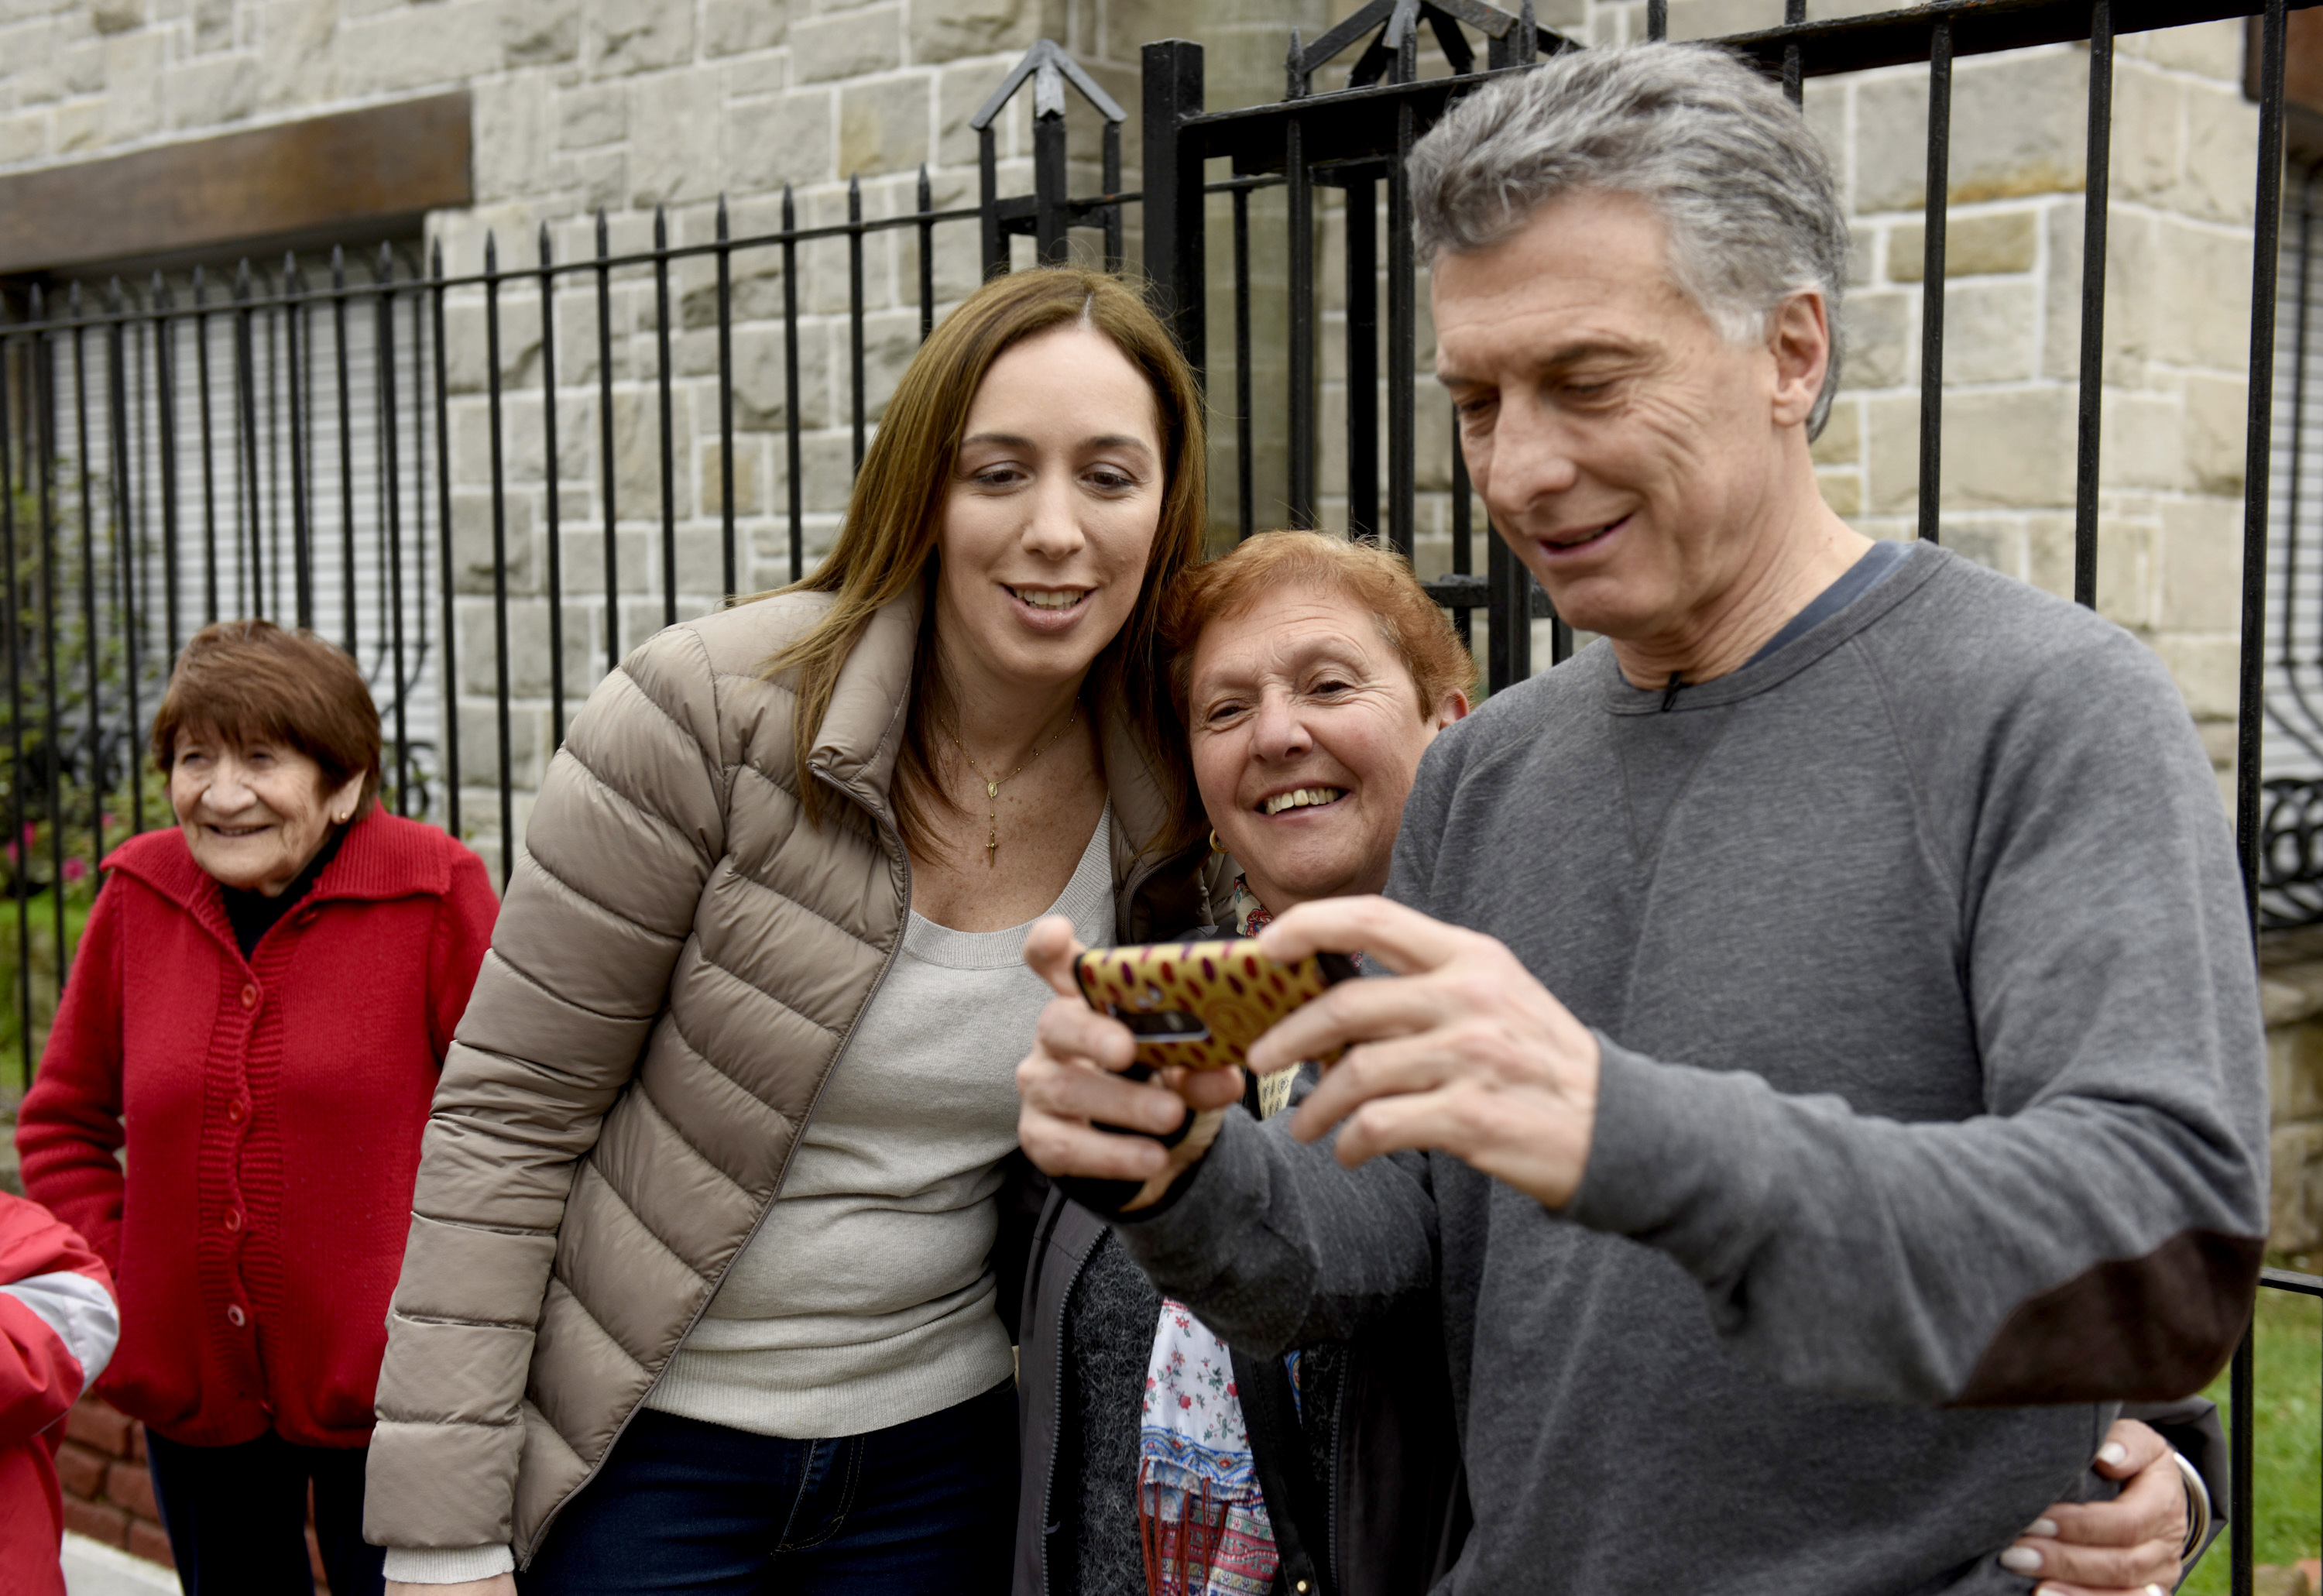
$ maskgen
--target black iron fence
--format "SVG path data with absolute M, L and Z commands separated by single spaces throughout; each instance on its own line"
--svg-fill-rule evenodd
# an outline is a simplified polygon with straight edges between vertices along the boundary
M 504 874 L 520 840 L 522 805 L 576 698 L 650 629 L 753 588 L 794 579 L 833 526 L 887 387 L 942 308 L 1015 258 L 1123 260 L 1128 223 L 1142 224 L 1143 276 L 1198 366 L 1232 368 L 1210 396 L 1235 466 L 1223 532 L 1330 520 L 1411 555 L 1430 506 L 1434 593 L 1483 645 L 1492 689 L 1530 674 L 1537 619 L 1554 663 L 1574 640 L 1475 506 L 1455 447 L 1443 485 L 1419 481 L 1427 416 L 1415 367 L 1422 339 L 1404 157 L 1458 96 L 1575 42 L 1482 0 L 1374 0 L 1312 41 L 1290 38 L 1282 100 L 1244 109 L 1206 110 L 1201 46 L 1173 40 L 1143 50 L 1142 189 L 1123 190 L 1120 107 L 1052 44 L 1036 45 L 980 112 L 978 193 L 940 206 L 930 175 L 848 185 L 841 214 L 803 216 L 788 189 L 765 212 L 728 211 L 616 241 L 635 217 L 542 229 L 521 261 L 487 236 L 474 271 L 391 243 L 362 263 L 240 265 L 230 276 L 0 292 L 0 635 L 8 697 L 5 810 L 14 989 L 6 1038 L 27 1080 L 67 968 L 92 867 L 112 840 L 168 819 L 138 753 L 174 651 L 194 626 L 255 613 L 318 628 L 354 651 L 376 685 L 392 743 L 386 803 L 477 840 Z M 2323 695 L 2323 532 L 2303 533 L 2296 474 L 2270 560 L 2277 282 L 2282 216 L 2286 0 L 2269 0 L 2256 24 L 2258 119 L 2234 817 L 2253 907 L 2281 922 L 2321 916 L 2323 733 L 2300 706 Z M 1723 40 L 1800 96 L 1807 78 L 1920 64 L 1928 89 L 1922 282 L 1944 283 L 1953 62 L 1978 54 L 2071 41 L 2089 50 L 2072 581 L 2080 602 L 2096 597 L 2113 50 L 2116 34 L 2246 15 L 2245 0 L 1960 0 L 1809 23 L 1804 0 L 1783 0 L 1783 24 Z M 1922 296 L 1917 532 L 1941 537 L 1946 295 Z M 2252 1349 L 2234 1363 L 2233 1589 L 2251 1589 Z M 1000 195 L 996 119 L 1031 87 L 1033 193 Z M 1318 192 L 1340 193 L 1343 282 L 1318 281 Z M 2288 384 L 2293 473 L 2307 409 L 2303 277 Z M 1322 437 L 1324 337 L 1336 325 L 1345 439 Z M 1076 164 L 1066 143 L 1069 90 L 1101 118 L 1101 151 Z M 2263 781 L 2262 732 L 2273 716 L 2278 761 L 2314 750 L 2317 768 Z M 1212 362 L 1212 261 L 1229 271 L 1231 331 Z M 1281 491 L 1262 491 L 1262 418 L 1281 415 Z M 2323 1295 L 2323 1280 L 2269 1270 L 2269 1288 Z M 2312 234 L 2308 178 L 2292 216 L 2297 239 Z M 1667 0 L 1647 0 L 1646 32 L 1666 33 Z M 1288 343 L 1278 380 L 1256 344 Z M 2266 645 L 2271 579 L 2279 642 Z M 1344 480 L 1320 479 L 1336 445 Z

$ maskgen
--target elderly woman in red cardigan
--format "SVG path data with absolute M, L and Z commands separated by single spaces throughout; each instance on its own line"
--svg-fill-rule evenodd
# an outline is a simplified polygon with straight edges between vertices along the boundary
M 185 647 L 151 739 L 179 826 L 134 837 L 112 854 L 17 1133 L 27 1191 L 87 1237 L 117 1277 L 123 1321 L 119 1347 L 96 1390 L 147 1426 L 152 1480 L 187 1596 L 262 1596 L 312 1591 L 303 1527 L 310 1482 L 324 1564 L 336 1596 L 381 1591 L 381 1554 L 361 1539 L 364 1468 L 388 1306 L 401 1264 L 420 1142 L 439 1069 L 488 943 L 497 903 L 477 857 L 444 832 L 380 811 L 381 724 L 366 683 L 348 656 L 309 634 L 245 620 L 205 628 Z

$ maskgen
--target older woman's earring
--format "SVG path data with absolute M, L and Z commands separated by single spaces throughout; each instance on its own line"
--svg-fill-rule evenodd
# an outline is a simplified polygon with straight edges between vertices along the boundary
M 1226 851 L 1221 843 L 1216 831 L 1213 828 L 1209 832 L 1208 838 L 1210 851 L 1214 854 L 1223 854 Z

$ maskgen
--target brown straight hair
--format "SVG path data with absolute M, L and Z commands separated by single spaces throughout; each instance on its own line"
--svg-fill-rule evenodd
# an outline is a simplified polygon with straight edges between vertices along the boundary
M 1199 395 L 1190 371 L 1166 329 L 1136 290 L 1114 276 L 1077 268 L 1053 267 L 1008 274 L 985 285 L 938 325 L 902 377 L 861 464 L 838 541 L 818 569 L 791 590 L 832 593 L 836 601 L 813 628 L 768 662 L 765 674 L 797 669 L 793 741 L 800 802 L 811 823 L 821 821 L 829 798 L 807 776 L 807 765 L 841 668 L 876 612 L 933 577 L 941 517 L 973 399 L 993 362 L 1015 344 L 1051 329 L 1082 322 L 1104 335 L 1149 382 L 1156 405 L 1166 491 L 1140 597 L 1125 624 L 1094 662 L 1082 696 L 1094 703 L 1116 692 L 1134 731 L 1145 742 L 1179 825 L 1155 841 L 1167 855 L 1198 832 L 1187 783 L 1184 732 L 1171 707 L 1161 619 L 1164 594 L 1200 553 L 1207 513 L 1206 451 Z M 931 806 L 953 807 L 937 778 L 936 734 L 953 730 L 955 708 L 933 645 L 933 603 L 924 608 L 911 682 L 911 702 L 892 794 L 898 830 L 914 849 L 925 852 Z
M 239 749 L 262 740 L 286 743 L 318 765 L 324 793 L 335 791 L 360 773 L 364 778 L 354 814 L 369 812 L 381 782 L 381 725 L 376 704 L 358 666 L 347 654 L 308 630 L 287 630 L 263 619 L 217 622 L 201 628 L 185 644 L 152 724 L 150 747 L 156 767 L 167 779 L 179 734 L 214 737 Z

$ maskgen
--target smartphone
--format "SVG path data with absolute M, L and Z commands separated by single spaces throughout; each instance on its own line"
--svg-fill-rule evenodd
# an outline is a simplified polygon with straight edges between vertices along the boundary
M 1354 963 L 1344 954 L 1320 953 L 1286 966 L 1264 956 L 1253 939 L 1100 948 L 1085 951 L 1075 961 L 1076 981 L 1091 1007 L 1122 1020 L 1137 1037 L 1136 1062 L 1149 1071 L 1169 1067 L 1216 1069 L 1243 1063 L 1248 1046 L 1278 1021 L 1337 982 L 1356 977 Z

